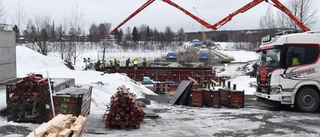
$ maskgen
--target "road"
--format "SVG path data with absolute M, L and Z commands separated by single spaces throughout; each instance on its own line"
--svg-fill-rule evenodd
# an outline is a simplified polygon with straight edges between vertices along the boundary
M 101 135 L 88 133 L 84 133 L 82 137 L 133 137 L 139 137 L 143 136 L 152 137 L 207 137 L 216 136 L 220 137 L 227 136 L 262 136 L 266 137 L 283 136 L 320 136 L 320 116 L 319 112 L 313 113 L 306 113 L 298 112 L 293 108 L 287 108 L 287 109 L 269 106 L 256 101 L 254 96 L 250 95 L 245 96 L 245 108 L 228 108 L 224 106 L 220 108 L 204 107 L 194 107 L 169 104 L 171 96 L 160 95 L 158 96 L 147 96 L 145 97 L 151 100 L 151 105 L 147 105 L 147 108 L 152 109 L 160 117 L 156 118 L 147 117 L 141 124 L 141 129 L 136 129 L 129 127 L 124 129 L 112 128 L 105 128 L 103 116 L 91 114 L 87 117 L 88 119 L 86 129 L 105 133 L 108 135 Z M 32 131 L 25 125 L 15 125 L 11 124 L 9 125 L 0 127 L 0 135 L 6 137 L 12 137 L 12 133 L 16 133 L 25 136 Z M 2 114 L 4 118 L 6 117 Z
M 245 108 L 229 108 L 222 106 L 221 108 L 201 107 L 196 107 L 173 105 L 169 104 L 171 96 L 158 95 L 160 96 L 145 96 L 152 101 L 151 105 L 147 105 L 148 108 L 152 108 L 154 112 L 160 116 L 159 118 L 145 118 L 141 125 L 140 129 L 129 128 L 123 129 L 107 129 L 103 127 L 102 119 L 98 120 L 97 119 L 89 116 L 89 120 L 86 128 L 106 132 L 108 136 L 122 136 L 124 137 L 128 136 L 169 137 L 167 136 L 178 137 L 227 136 L 273 136 L 320 136 L 320 117 L 319 112 L 315 113 L 306 113 L 298 112 L 293 108 L 282 108 L 270 106 L 257 102 L 254 96 L 250 95 L 245 96 Z M 87 136 L 94 137 L 104 135 L 84 134 Z M 95 121 L 91 121 L 90 119 L 95 119 Z

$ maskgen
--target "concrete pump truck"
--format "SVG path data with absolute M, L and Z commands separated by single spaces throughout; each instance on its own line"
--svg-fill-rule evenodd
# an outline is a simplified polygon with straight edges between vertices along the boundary
M 320 43 L 320 31 L 307 31 L 309 32 L 279 35 L 272 37 L 264 37 L 263 42 L 258 51 L 260 54 L 260 64 L 257 75 L 257 88 L 254 94 L 258 97 L 257 100 L 265 103 L 287 107 L 294 105 L 294 107 L 303 112 L 315 112 L 319 107 L 320 102 L 319 98 L 320 92 L 320 63 L 319 59 Z

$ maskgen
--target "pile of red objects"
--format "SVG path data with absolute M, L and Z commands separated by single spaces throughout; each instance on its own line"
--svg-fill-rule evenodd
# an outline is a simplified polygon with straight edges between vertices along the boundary
M 136 128 L 140 128 L 140 122 L 143 121 L 145 114 L 142 108 L 136 100 L 134 94 L 129 92 L 127 88 L 123 85 L 121 85 L 123 86 L 118 88 L 116 94 L 111 97 L 110 106 L 107 113 L 105 123 L 105 127 L 108 128 L 113 127 L 117 127 L 124 128 L 128 126 L 132 126 Z
M 42 75 L 32 73 L 17 82 L 13 85 L 6 85 L 7 111 L 8 109 L 8 121 L 27 122 L 34 122 L 41 123 L 45 121 L 45 113 L 46 109 L 45 107 L 49 101 L 48 102 L 49 96 L 49 91 L 48 78 L 43 78 Z

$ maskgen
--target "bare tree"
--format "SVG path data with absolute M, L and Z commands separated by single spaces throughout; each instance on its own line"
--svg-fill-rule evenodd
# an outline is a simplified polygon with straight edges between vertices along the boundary
M 131 35 L 132 37 L 131 32 L 131 28 L 128 26 L 126 29 L 126 31 L 125 36 L 126 34 L 125 41 L 127 42 L 131 40 Z
M 98 42 L 98 28 L 95 23 L 92 23 L 90 28 L 89 29 L 89 38 L 90 42 Z
M 77 3 L 72 9 L 72 14 L 71 12 L 69 24 L 70 26 L 70 30 L 69 34 L 73 35 L 72 36 L 72 44 L 70 48 L 70 52 L 69 52 L 72 59 L 74 66 L 76 63 L 76 62 L 82 54 L 84 50 L 84 46 L 82 42 L 80 42 L 81 29 L 83 26 L 83 14 L 80 10 L 79 12 L 79 6 Z
M 140 26 L 140 32 L 139 30 L 140 34 L 140 40 L 143 41 L 147 41 L 147 25 L 143 24 L 141 25 Z
M 67 60 L 71 60 L 71 58 L 69 54 L 69 47 L 68 42 L 65 36 L 67 30 L 69 25 L 68 26 L 68 21 L 67 17 L 64 17 L 63 22 L 59 24 L 57 28 L 54 28 L 56 36 L 56 41 L 58 42 L 52 42 L 55 43 L 56 53 L 57 51 L 60 55 L 61 59 L 67 61 Z
M 267 10 L 265 15 L 260 18 L 259 28 L 260 27 L 262 29 L 266 29 L 275 28 L 276 25 L 274 15 L 272 12 L 272 9 L 270 5 Z
M 56 31 L 58 35 L 58 40 L 59 44 L 57 44 L 56 48 L 58 53 L 60 54 L 61 58 L 62 59 L 64 60 L 68 60 L 65 55 L 67 52 L 67 48 L 68 50 L 64 36 L 64 34 L 63 25 L 61 24 L 57 27 Z
M 2 1 L 3 0 L 0 0 L 0 21 L 4 18 L 6 11 L 6 10 Z
M 173 31 L 172 30 L 168 25 L 165 29 L 165 30 L 164 34 L 166 43 L 168 44 L 168 43 L 173 41 Z
M 286 6 L 288 7 L 288 8 L 296 18 L 305 24 L 305 25 L 309 27 L 313 27 L 317 22 L 318 18 L 318 8 L 315 3 L 314 0 L 289 0 Z M 289 18 L 286 14 L 281 11 L 280 10 L 277 16 L 277 25 L 282 28 L 288 28 L 299 29 L 301 30 L 295 22 Z
M 72 12 L 71 13 L 69 22 L 70 28 L 70 34 L 76 34 L 80 35 L 82 33 L 78 31 L 78 29 L 83 27 L 83 14 L 80 10 L 79 12 L 79 5 L 77 4 L 76 3 L 72 9 Z
M 15 10 L 15 17 L 11 17 L 14 19 L 12 19 L 15 25 L 16 24 L 20 30 L 22 28 L 22 24 L 24 21 L 25 17 L 25 13 L 24 8 L 19 4 L 21 3 L 18 3 L 17 8 Z
M 111 23 L 105 23 L 106 31 L 107 34 L 110 33 L 111 29 L 111 25 L 112 27 Z
M 183 28 L 179 28 L 181 29 L 178 29 L 177 34 L 177 39 L 180 43 L 181 42 L 186 40 L 186 36 L 185 32 Z
M 29 39 L 27 40 L 33 43 L 29 46 L 29 47 L 34 50 L 40 53 L 40 54 L 47 55 L 48 53 L 51 49 L 48 42 L 49 40 L 49 35 L 51 27 L 49 23 L 50 23 L 50 17 L 46 15 L 42 15 L 44 16 L 35 16 L 34 22 L 32 22 L 31 18 L 28 22 L 27 27 L 25 32 L 24 30 L 24 35 Z

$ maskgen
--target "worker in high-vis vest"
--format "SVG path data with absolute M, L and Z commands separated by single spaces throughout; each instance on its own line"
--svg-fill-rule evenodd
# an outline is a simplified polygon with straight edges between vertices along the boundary
M 143 58 L 143 66 L 145 70 L 146 68 L 147 62 L 146 58 Z
M 137 70 L 138 61 L 139 60 L 135 59 L 133 61 L 134 70 Z
M 298 57 L 293 57 L 292 62 L 292 64 L 293 66 L 300 65 L 300 62 Z
M 119 70 L 120 68 L 120 60 L 115 59 L 115 62 L 116 70 Z

